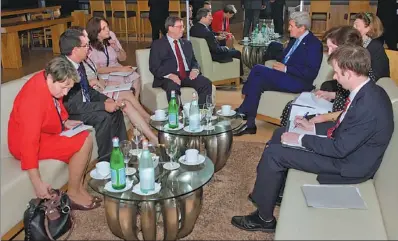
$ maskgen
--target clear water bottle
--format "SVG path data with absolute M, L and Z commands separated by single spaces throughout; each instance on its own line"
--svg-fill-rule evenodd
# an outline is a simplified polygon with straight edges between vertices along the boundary
M 141 192 L 146 193 L 150 192 L 155 190 L 155 173 L 154 164 L 152 158 L 152 156 L 148 149 L 148 142 L 147 140 L 143 140 L 143 150 L 139 159 L 139 167 L 138 165 L 139 170 L 140 188 Z
M 192 100 L 189 111 L 189 130 L 193 132 L 198 131 L 200 128 L 200 112 L 198 102 L 198 98 L 196 93 L 194 91 L 192 95 Z
M 270 26 L 270 33 L 271 35 L 275 34 L 274 29 L 274 23 L 272 18 Z

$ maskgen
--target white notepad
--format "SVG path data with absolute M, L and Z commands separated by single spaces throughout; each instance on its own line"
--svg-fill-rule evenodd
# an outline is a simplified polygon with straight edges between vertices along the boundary
M 303 184 L 302 188 L 307 204 L 307 206 L 317 208 L 340 209 L 367 209 L 367 206 L 361 195 L 359 190 L 357 187 L 350 185 L 317 185 Z
M 117 91 L 121 91 L 130 90 L 132 85 L 132 83 L 125 83 L 127 84 L 114 85 L 110 85 L 106 86 L 102 93 L 105 94 L 107 93 L 111 93 Z
M 71 137 L 76 135 L 83 131 L 93 129 L 93 126 L 87 125 L 82 125 L 74 129 L 73 128 L 62 132 L 61 131 L 60 136 L 62 136 Z

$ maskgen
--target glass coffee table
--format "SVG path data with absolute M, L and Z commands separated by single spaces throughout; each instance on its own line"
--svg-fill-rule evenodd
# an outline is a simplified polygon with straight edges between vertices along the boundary
M 214 165 L 212 161 L 206 157 L 204 162 L 198 165 L 185 165 L 181 163 L 178 169 L 171 171 L 162 168 L 162 164 L 166 157 L 162 159 L 162 153 L 159 153 L 160 158 L 156 168 L 156 182 L 161 184 L 161 190 L 156 194 L 145 196 L 134 193 L 132 190 L 135 185 L 139 183 L 138 176 L 138 172 L 132 176 L 127 176 L 128 182 L 132 182 L 132 187 L 126 191 L 117 193 L 105 190 L 105 184 L 109 182 L 110 178 L 104 180 L 92 179 L 87 183 L 94 191 L 104 196 L 104 204 L 107 222 L 110 229 L 113 234 L 125 240 L 138 240 L 138 233 L 141 231 L 144 240 L 156 240 L 157 228 L 157 221 L 162 215 L 164 234 L 164 240 L 174 240 L 182 238 L 191 233 L 201 210 L 203 193 L 203 186 L 207 184 L 211 179 L 214 173 Z M 137 168 L 137 160 L 133 163 L 129 162 L 133 167 Z M 141 227 L 137 227 L 137 219 L 139 215 Z
M 158 121 L 150 120 L 150 126 L 158 131 L 158 135 L 159 143 L 163 144 L 167 147 L 172 139 L 177 139 L 178 147 L 179 148 L 178 153 L 185 153 L 186 149 L 196 149 L 200 150 L 204 148 L 207 156 L 212 160 L 215 166 L 215 172 L 221 170 L 230 156 L 233 142 L 233 131 L 240 127 L 243 123 L 243 119 L 240 115 L 222 116 L 217 114 L 212 117 L 211 125 L 215 128 L 212 130 L 207 130 L 204 128 L 201 132 L 194 133 L 187 131 L 188 124 L 188 118 L 181 118 L 180 122 L 185 128 L 175 130 L 173 129 L 167 128 L 167 121 Z M 206 121 L 204 117 L 201 122 L 202 127 L 206 126 Z

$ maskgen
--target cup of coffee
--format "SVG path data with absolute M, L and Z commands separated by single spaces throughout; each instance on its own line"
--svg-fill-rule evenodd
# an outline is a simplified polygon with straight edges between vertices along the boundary
M 185 158 L 186 162 L 196 162 L 198 161 L 199 151 L 195 149 L 189 149 L 185 151 Z
M 165 118 L 166 114 L 165 110 L 164 110 L 158 109 L 160 110 L 156 110 L 155 113 L 155 119 L 157 120 L 161 120 Z
M 250 41 L 249 40 L 249 38 L 248 37 L 244 37 L 243 41 L 246 42 Z
M 110 163 L 106 161 L 101 161 L 96 164 L 96 169 L 97 173 L 101 175 L 103 177 L 105 177 L 109 175 L 110 171 Z
M 224 115 L 229 115 L 231 111 L 231 106 L 229 105 L 223 105 L 221 108 L 221 113 Z

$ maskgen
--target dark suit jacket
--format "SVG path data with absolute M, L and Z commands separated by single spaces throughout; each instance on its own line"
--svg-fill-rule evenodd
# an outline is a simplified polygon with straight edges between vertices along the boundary
M 176 58 L 166 35 L 160 39 L 154 41 L 151 46 L 149 61 L 149 68 L 154 77 L 153 88 L 160 87 L 165 76 L 172 73 L 178 75 L 177 67 L 178 65 Z M 191 42 L 185 39 L 181 39 L 179 40 L 190 72 L 193 69 L 199 69 L 199 65 L 194 55 L 194 54 Z
M 210 30 L 204 25 L 199 22 L 198 22 L 194 24 L 190 30 L 190 33 L 192 37 L 202 38 L 206 40 L 208 46 L 212 57 L 212 60 L 215 61 L 223 63 L 228 62 L 233 62 L 232 57 L 227 54 L 229 50 L 226 46 L 221 46 L 219 42 L 216 38 L 213 32 Z
M 266 5 L 267 0 L 241 0 L 241 5 L 244 6 L 244 9 L 250 9 L 261 10 L 263 5 Z
M 321 42 L 310 31 L 302 40 L 291 56 L 286 64 L 287 68 L 286 73 L 292 77 L 301 81 L 304 86 L 312 85 L 314 81 L 318 74 L 321 65 L 323 54 L 323 47 Z M 293 37 L 289 42 L 287 47 L 283 51 L 282 55 L 277 58 L 278 62 L 282 62 L 283 58 L 287 55 L 289 51 L 292 47 L 296 40 Z
M 90 102 L 83 102 L 83 96 L 80 83 L 75 83 L 74 85 L 65 97 L 63 98 L 65 107 L 70 115 L 79 115 L 85 113 L 99 111 L 105 111 L 105 104 L 104 102 L 108 97 L 99 92 L 95 90 L 87 83 L 89 87 Z M 83 81 L 88 81 L 86 80 L 80 80 Z
M 393 112 L 391 101 L 383 88 L 377 85 L 372 81 L 370 81 L 361 88 L 352 101 L 350 106 L 343 120 L 334 133 L 334 138 L 332 139 L 306 135 L 302 138 L 302 145 L 318 154 L 330 157 L 334 159 L 334 164 L 341 170 L 340 175 L 320 174 L 317 179 L 321 183 L 359 183 L 367 180 L 373 177 L 380 165 L 385 151 L 388 145 L 394 130 Z M 334 125 L 334 123 L 327 126 L 330 127 Z M 319 127 L 317 124 L 317 132 Z
M 381 41 L 375 39 L 371 41 L 367 47 L 368 50 L 371 56 L 371 65 L 374 76 L 376 81 L 383 77 L 390 77 L 389 60 L 386 54 L 385 50 Z

